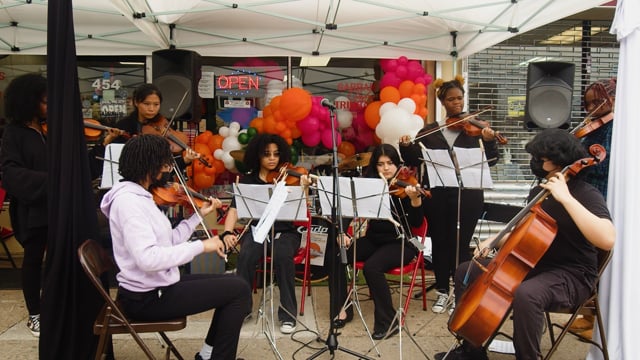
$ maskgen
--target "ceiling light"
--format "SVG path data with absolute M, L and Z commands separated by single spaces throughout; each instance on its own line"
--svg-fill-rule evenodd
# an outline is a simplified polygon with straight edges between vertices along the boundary
M 126 61 L 120 61 L 119 63 L 122 65 L 145 65 L 145 62 Z
M 328 62 L 330 61 L 331 57 L 325 56 L 313 56 L 309 57 L 301 57 L 300 63 L 300 67 L 322 67 L 327 66 Z
M 575 26 L 560 33 L 552 36 L 547 39 L 539 42 L 540 44 L 547 45 L 569 45 L 578 42 L 582 41 L 582 26 Z M 591 26 L 591 36 L 593 36 L 604 31 L 608 31 L 608 27 Z

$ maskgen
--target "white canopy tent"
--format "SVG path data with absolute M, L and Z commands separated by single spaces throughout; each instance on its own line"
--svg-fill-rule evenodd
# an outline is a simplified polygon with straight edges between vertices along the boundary
M 433 60 L 450 60 L 455 57 L 463 58 L 516 35 L 606 2 L 602 0 L 497 0 L 491 1 L 461 0 L 451 3 L 435 0 L 258 0 L 244 1 L 192 0 L 171 1 L 161 0 L 73 0 L 77 55 L 149 55 L 155 50 L 174 47 L 195 51 L 204 56 L 236 57 L 271 56 L 320 56 L 350 58 L 396 58 L 401 55 L 414 59 Z M 42 55 L 46 53 L 46 21 L 48 0 L 0 0 L 0 54 L 33 54 Z

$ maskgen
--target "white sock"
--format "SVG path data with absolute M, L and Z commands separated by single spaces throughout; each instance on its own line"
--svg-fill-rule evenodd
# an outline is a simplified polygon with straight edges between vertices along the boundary
M 203 343 L 203 345 L 199 353 L 201 357 L 205 360 L 209 360 L 211 358 L 212 354 L 213 347 L 205 343 Z

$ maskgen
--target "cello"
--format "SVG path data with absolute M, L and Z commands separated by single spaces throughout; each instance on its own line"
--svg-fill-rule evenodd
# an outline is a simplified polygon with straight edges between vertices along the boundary
M 505 226 L 487 248 L 493 248 L 505 238 L 505 242 L 491 262 L 485 267 L 478 264 L 483 272 L 464 292 L 448 323 L 448 328 L 454 335 L 467 341 L 475 347 L 481 347 L 501 326 L 511 306 L 516 289 L 547 251 L 557 232 L 556 222 L 541 207 L 541 202 L 550 195 L 549 190 L 542 190 Z M 592 145 L 589 150 L 593 157 L 580 159 L 565 167 L 561 172 L 565 177 L 574 176 L 587 167 L 595 165 L 605 158 L 607 151 L 600 145 Z

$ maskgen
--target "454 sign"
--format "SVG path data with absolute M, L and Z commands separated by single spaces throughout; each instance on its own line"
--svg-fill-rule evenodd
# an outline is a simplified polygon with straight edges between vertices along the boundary
M 112 89 L 117 90 L 121 88 L 122 84 L 121 80 L 116 79 L 102 78 L 97 78 L 92 84 L 92 86 L 95 90 L 98 93 L 103 90 L 107 90 Z

